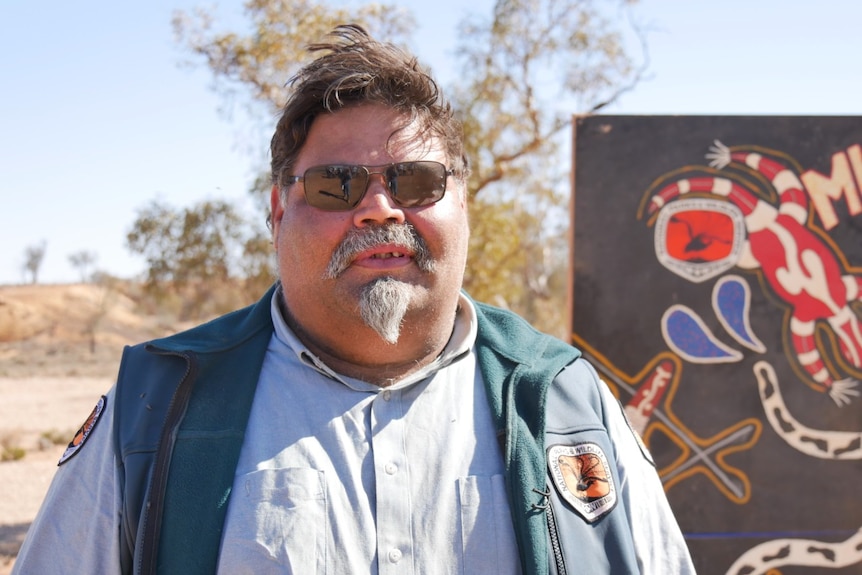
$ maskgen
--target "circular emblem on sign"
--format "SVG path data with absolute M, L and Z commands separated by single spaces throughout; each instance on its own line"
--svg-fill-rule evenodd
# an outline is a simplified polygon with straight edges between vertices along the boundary
M 718 275 L 736 265 L 743 247 L 744 237 L 744 218 L 739 208 L 727 202 L 710 198 L 687 198 L 670 203 L 662 208 L 656 221 L 654 241 L 657 258 L 661 264 L 674 273 L 690 281 L 698 283 Z

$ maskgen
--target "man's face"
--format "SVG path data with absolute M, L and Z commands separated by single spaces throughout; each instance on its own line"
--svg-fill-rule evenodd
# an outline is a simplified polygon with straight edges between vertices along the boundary
M 302 181 L 289 186 L 283 204 L 275 187 L 272 192 L 273 236 L 289 319 L 301 337 L 338 356 L 340 339 L 363 337 L 370 321 L 359 308 L 373 288 L 380 303 L 400 300 L 404 319 L 395 319 L 405 333 L 420 334 L 424 324 L 443 316 L 443 321 L 452 321 L 465 266 L 469 233 L 464 188 L 454 177 L 448 176 L 446 194 L 433 205 L 406 208 L 398 206 L 389 195 L 382 175 L 371 175 L 364 198 L 350 211 L 325 211 L 307 204 Z M 419 138 L 407 118 L 382 105 L 363 105 L 316 117 L 291 174 L 301 176 L 310 167 L 328 164 L 348 164 L 380 166 L 396 162 L 430 160 L 450 165 L 439 140 Z M 333 255 L 349 235 L 366 236 L 371 230 L 391 225 L 403 229 L 405 223 L 413 227 L 418 245 L 428 247 L 425 258 L 396 235 L 383 234 L 362 247 L 348 252 L 335 267 Z M 374 328 L 389 344 L 396 342 Z

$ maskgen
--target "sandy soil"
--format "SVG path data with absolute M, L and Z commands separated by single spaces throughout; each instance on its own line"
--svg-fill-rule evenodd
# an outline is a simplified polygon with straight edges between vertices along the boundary
M 123 345 L 135 343 L 176 331 L 180 324 L 140 314 L 133 298 L 116 286 L 81 285 L 0 286 L 0 439 L 0 447 L 24 449 L 24 457 L 18 460 L 0 462 L 0 484 L 5 486 L 4 496 L 0 498 L 0 575 L 9 575 L 16 554 L 49 486 L 60 456 L 99 398 L 112 385 Z M 56 439 L 57 443 L 47 440 L 45 434 Z
M 111 379 L 92 377 L 30 377 L 26 378 L 0 378 L 0 397 L 4 398 L 0 406 L 0 441 L 26 450 L 26 454 L 22 459 L 0 463 L 0 482 L 5 488 L 4 497 L 0 497 L 0 574 L 5 575 L 10 571 L 15 556 L 48 488 L 65 445 L 53 444 L 40 436 L 45 433 L 70 440 L 92 409 L 98 399 L 111 385 Z

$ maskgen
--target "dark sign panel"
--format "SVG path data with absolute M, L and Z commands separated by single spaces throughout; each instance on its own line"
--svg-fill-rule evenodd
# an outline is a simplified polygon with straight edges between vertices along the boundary
M 700 573 L 737 575 L 862 574 L 862 311 L 862 117 L 591 116 L 575 119 L 574 146 L 573 340 L 599 368 L 650 449 Z

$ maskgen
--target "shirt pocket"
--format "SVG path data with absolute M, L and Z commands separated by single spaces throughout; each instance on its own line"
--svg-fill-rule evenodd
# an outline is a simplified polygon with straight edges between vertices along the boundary
M 326 516 L 325 478 L 323 472 L 305 468 L 260 469 L 236 478 L 230 501 L 218 573 L 235 575 L 288 574 L 306 575 L 325 572 L 325 550 Z
M 464 575 L 495 573 L 520 573 L 520 564 L 503 474 L 488 477 L 470 476 L 459 478 L 458 484 L 461 525 L 462 566 Z

